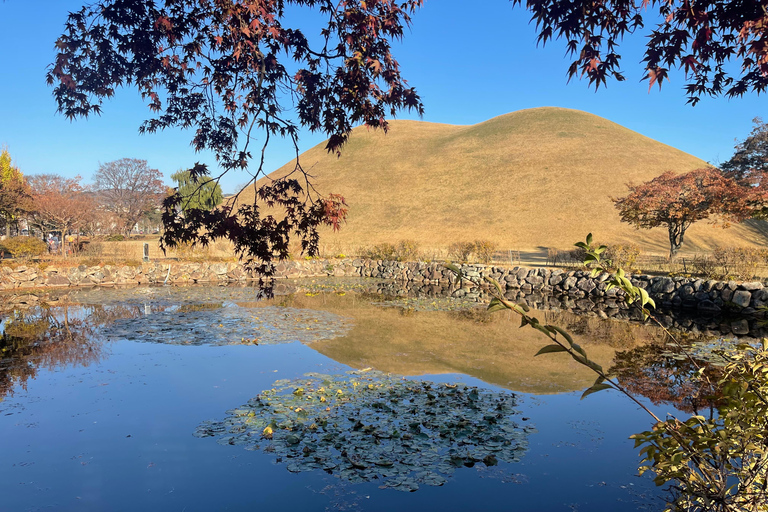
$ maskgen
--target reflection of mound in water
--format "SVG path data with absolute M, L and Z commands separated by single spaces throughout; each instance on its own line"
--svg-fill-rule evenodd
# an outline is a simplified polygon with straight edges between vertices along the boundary
M 219 304 L 186 305 L 131 319 L 119 320 L 104 330 L 104 334 L 111 338 L 117 337 L 133 341 L 181 345 L 282 344 L 296 341 L 310 342 L 342 336 L 348 331 L 350 324 L 342 317 L 328 312 L 276 306 L 252 308 L 233 306 L 223 307 Z
M 405 491 L 416 491 L 420 484 L 440 486 L 459 467 L 471 467 L 480 462 L 491 467 L 499 462 L 518 462 L 528 448 L 527 435 L 536 430 L 530 426 L 520 427 L 511 417 L 517 414 L 515 396 L 510 393 L 485 390 L 460 384 L 452 385 L 410 380 L 372 371 L 333 376 L 314 374 L 292 381 L 277 381 L 273 389 L 263 392 L 242 407 L 228 412 L 230 416 L 220 422 L 204 422 L 193 435 L 200 437 L 220 436 L 218 443 L 243 446 L 249 450 L 263 449 L 286 461 L 288 471 L 296 472 L 320 469 L 352 482 L 383 480 L 383 486 Z

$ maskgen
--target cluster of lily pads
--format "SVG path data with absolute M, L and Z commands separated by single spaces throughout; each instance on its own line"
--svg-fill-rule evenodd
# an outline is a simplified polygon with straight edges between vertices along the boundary
M 209 421 L 200 425 L 193 434 L 198 437 L 218 437 L 219 443 L 272 453 L 292 472 L 323 470 L 351 482 L 381 480 L 381 487 L 414 492 L 421 485 L 441 486 L 457 468 L 518 462 L 528 448 L 527 435 L 536 430 L 530 425 L 522 426 L 512 418 L 518 415 L 515 396 L 510 393 L 485 390 L 460 384 L 452 385 L 413 380 L 369 370 L 349 372 L 341 375 L 306 374 L 302 379 L 277 381 L 272 389 L 263 392 L 241 407 L 227 412 L 229 416 L 222 421 Z
M 184 305 L 133 318 L 120 319 L 103 329 L 103 334 L 112 339 L 117 338 L 135 341 L 181 345 L 225 345 L 238 344 L 265 345 L 287 343 L 297 341 L 306 343 L 343 336 L 350 329 L 350 323 L 343 317 L 323 311 L 271 306 L 250 308 L 212 303 L 204 304 Z
M 135 304 L 152 307 L 165 307 L 182 304 L 215 303 L 254 302 L 260 300 L 259 289 L 255 287 L 190 285 L 191 286 L 151 286 L 81 289 L 73 290 L 69 295 L 69 300 L 74 303 L 87 304 Z
M 727 357 L 723 357 L 733 350 L 736 344 L 743 343 L 748 343 L 757 346 L 756 340 L 744 339 L 740 340 L 725 338 L 698 340 L 691 343 L 685 347 L 685 353 L 683 353 L 678 345 L 672 342 L 667 344 L 668 349 L 661 353 L 661 356 L 682 361 L 688 359 L 689 356 L 698 361 L 708 363 L 717 366 L 725 366 L 728 361 Z

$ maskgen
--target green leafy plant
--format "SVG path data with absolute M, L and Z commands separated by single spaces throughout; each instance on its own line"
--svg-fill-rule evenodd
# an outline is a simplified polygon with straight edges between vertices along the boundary
M 766 511 L 768 496 L 766 489 L 768 482 L 768 395 L 768 340 L 763 339 L 759 347 L 741 345 L 731 351 L 720 353 L 728 362 L 722 379 L 717 383 L 722 395 L 717 416 L 708 418 L 696 414 L 683 422 L 674 417 L 658 423 L 650 430 L 631 436 L 637 447 L 643 446 L 641 453 L 644 465 L 640 467 L 641 474 L 649 470 L 655 474 L 654 480 L 658 486 L 672 481 L 677 495 L 673 503 L 668 504 L 667 511 Z
M 573 360 L 598 374 L 594 384 L 584 391 L 582 398 L 602 390 L 615 389 L 633 401 L 655 421 L 652 430 L 632 436 L 638 447 L 643 445 L 640 472 L 652 471 L 655 475 L 655 484 L 662 485 L 671 482 L 676 495 L 667 506 L 666 511 L 708 511 L 729 512 L 764 511 L 768 502 L 768 373 L 768 340 L 764 340 L 759 348 L 742 344 L 730 353 L 720 352 L 727 363 L 723 377 L 715 383 L 710 381 L 703 368 L 678 342 L 678 348 L 696 369 L 694 378 L 702 381 L 704 388 L 714 392 L 716 385 L 722 396 L 717 415 L 708 419 L 698 414 L 683 422 L 674 417 L 662 420 L 625 388 L 612 371 L 607 371 L 589 358 L 585 350 L 563 329 L 557 326 L 540 323 L 525 304 L 515 304 L 505 299 L 503 289 L 494 279 L 486 278 L 494 297 L 487 308 L 489 312 L 508 309 L 518 314 L 522 320 L 521 327 L 529 326 L 539 331 L 552 342 L 540 349 L 536 355 L 566 352 Z M 616 287 L 622 290 L 626 301 L 639 309 L 645 319 L 651 318 L 648 308 L 655 308 L 655 303 L 644 289 L 633 285 L 622 269 L 618 269 L 608 280 L 608 288 Z M 588 234 L 586 241 L 575 244 L 584 254 L 584 265 L 593 267 L 592 277 L 608 270 L 603 255 L 607 246 L 593 247 L 592 235 Z M 446 264 L 461 279 L 465 279 L 458 266 Z M 468 279 L 478 285 L 483 283 L 474 279 Z M 676 339 L 664 329 L 676 344 Z

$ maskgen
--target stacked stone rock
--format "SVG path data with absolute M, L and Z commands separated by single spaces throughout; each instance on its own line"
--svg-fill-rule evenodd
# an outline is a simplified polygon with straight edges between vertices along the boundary
M 112 265 L 40 268 L 26 265 L 16 267 L 2 266 L 0 272 L 0 289 L 18 289 L 75 286 L 213 282 L 217 283 L 244 282 L 253 278 L 239 262 L 194 263 L 162 263 L 156 262 L 132 266 L 116 266 Z M 728 307 L 747 315 L 754 314 L 768 304 L 768 289 L 760 282 L 727 282 L 690 278 L 638 275 L 630 277 L 633 284 L 646 289 L 660 307 L 689 309 L 713 315 Z M 455 297 L 476 298 L 482 293 L 465 280 L 459 287 L 455 275 L 440 263 L 406 262 L 354 259 L 328 260 L 312 259 L 280 262 L 276 268 L 278 278 L 297 278 L 326 276 L 347 277 L 367 277 L 421 284 L 439 288 L 456 288 L 452 293 Z M 623 291 L 607 288 L 608 274 L 603 273 L 593 278 L 589 272 L 543 268 L 507 267 L 472 264 L 460 265 L 464 276 L 481 280 L 488 276 L 500 283 L 512 297 L 515 293 L 566 296 L 572 299 L 599 299 L 609 309 L 622 309 Z

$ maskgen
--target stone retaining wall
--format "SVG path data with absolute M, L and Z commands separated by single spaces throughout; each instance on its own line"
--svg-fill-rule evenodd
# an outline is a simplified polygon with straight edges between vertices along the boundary
M 42 267 L 23 265 L 13 268 L 5 266 L 0 268 L 0 289 L 23 289 L 48 287 L 206 282 L 211 283 L 243 282 L 252 279 L 239 262 L 201 263 L 180 263 L 145 263 L 139 266 L 116 266 Z M 724 282 L 690 278 L 637 275 L 630 278 L 634 284 L 647 290 L 661 308 L 669 309 L 679 307 L 714 315 L 725 309 L 739 310 L 743 314 L 755 314 L 761 306 L 768 306 L 768 289 L 760 282 Z M 490 277 L 496 280 L 510 292 L 539 293 L 543 295 L 564 295 L 573 298 L 602 298 L 622 302 L 623 292 L 616 289 L 607 290 L 608 273 L 591 278 L 589 272 L 546 268 L 500 267 L 473 264 L 460 266 L 466 277 L 479 278 Z M 281 278 L 294 278 L 328 276 L 344 277 L 349 276 L 378 278 L 448 287 L 456 287 L 456 276 L 439 263 L 378 261 L 357 259 L 337 260 L 305 260 L 280 262 L 277 266 L 277 276 Z M 455 297 L 471 297 L 478 293 L 466 282 L 452 292 Z

